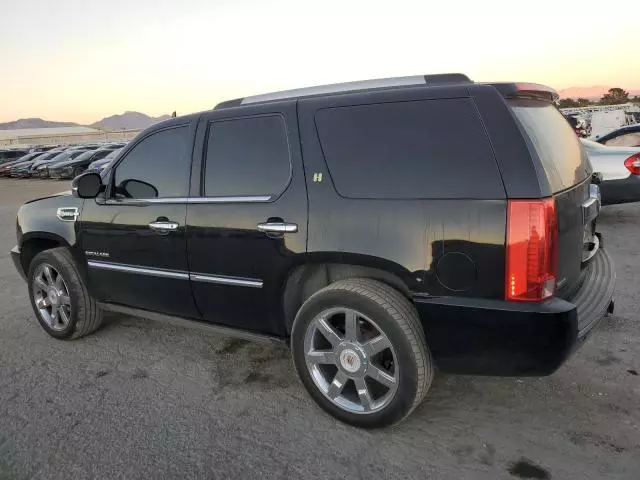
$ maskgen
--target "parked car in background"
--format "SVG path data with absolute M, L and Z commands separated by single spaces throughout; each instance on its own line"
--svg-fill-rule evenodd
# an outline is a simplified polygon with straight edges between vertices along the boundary
M 87 171 L 89 171 L 101 173 L 118 155 L 122 148 L 117 149 L 113 151 L 105 157 L 103 159 L 99 160 L 93 162 L 88 166 Z
M 55 157 L 65 149 L 61 148 L 57 148 L 43 153 L 39 152 L 37 156 L 26 162 L 22 162 L 13 166 L 10 170 L 10 176 L 15 177 L 22 178 L 26 178 L 32 176 L 32 169 L 34 165 L 40 164 L 50 160 Z
M 595 228 L 600 204 L 589 161 L 575 134 L 553 103 L 558 94 L 544 86 L 520 83 L 477 84 L 460 74 L 419 76 L 332 85 L 261 95 L 221 103 L 215 109 L 161 122 L 144 131 L 120 153 L 103 175 L 88 172 L 73 180 L 71 194 L 38 199 L 22 206 L 18 211 L 12 261 L 27 283 L 26 291 L 38 323 L 52 338 L 77 339 L 98 329 L 107 310 L 206 329 L 236 337 L 290 344 L 294 366 L 311 397 L 325 410 L 341 420 L 360 427 L 380 427 L 402 421 L 420 404 L 431 384 L 435 369 L 447 373 L 537 377 L 553 373 L 571 356 L 613 308 L 614 268 Z
M 21 162 L 12 166 L 9 171 L 9 175 L 14 178 L 27 178 L 31 176 L 31 168 L 35 160 L 29 160 L 31 161 Z
M 600 173 L 603 177 L 600 187 L 602 203 L 606 205 L 635 202 L 640 201 L 640 147 L 624 147 L 608 146 L 586 139 L 580 139 L 587 153 L 594 172 Z
M 0 176 L 9 176 L 11 168 L 21 163 L 29 162 L 41 155 L 41 152 L 32 152 L 34 153 L 29 153 L 20 157 L 19 159 L 2 163 L 0 165 Z
M 29 153 L 29 149 L 0 149 L 0 164 L 16 160 L 28 153 Z
M 65 150 L 54 157 L 43 161 L 36 162 L 32 167 L 31 175 L 40 178 L 48 178 L 49 174 L 48 169 L 51 165 L 67 161 L 73 159 L 87 151 L 94 151 L 89 149 L 90 147 L 81 147 L 79 148 L 70 148 Z
M 84 151 L 79 155 L 75 156 L 70 153 L 70 158 L 57 162 L 52 162 L 48 167 L 49 178 L 58 179 L 70 179 L 76 177 L 85 171 L 92 162 L 101 160 L 113 152 L 116 148 L 99 148 L 101 149 Z
M 35 158 L 32 167 L 36 169 L 39 165 L 44 164 L 50 161 L 54 158 L 59 154 L 66 150 L 67 147 L 57 147 L 59 148 L 52 149 L 48 151 L 43 153 L 39 156 Z
M 640 147 L 640 124 L 634 124 L 621 127 L 600 137 L 594 140 L 603 145 L 621 147 Z

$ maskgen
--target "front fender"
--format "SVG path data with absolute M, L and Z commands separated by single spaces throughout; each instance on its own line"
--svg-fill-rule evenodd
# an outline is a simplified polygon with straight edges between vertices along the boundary
M 57 214 L 59 208 L 76 208 L 79 218 L 83 205 L 84 200 L 67 194 L 39 199 L 25 204 L 19 209 L 17 216 L 18 243 L 20 247 L 27 241 L 34 238 L 49 239 L 74 248 L 77 242 L 76 221 L 60 219 Z

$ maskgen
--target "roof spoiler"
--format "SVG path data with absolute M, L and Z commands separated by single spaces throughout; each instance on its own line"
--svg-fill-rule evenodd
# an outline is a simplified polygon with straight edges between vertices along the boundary
M 533 83 L 493 83 L 489 85 L 493 85 L 501 94 L 507 98 L 529 98 L 551 102 L 556 102 L 559 98 L 559 94 L 552 88 L 544 85 Z

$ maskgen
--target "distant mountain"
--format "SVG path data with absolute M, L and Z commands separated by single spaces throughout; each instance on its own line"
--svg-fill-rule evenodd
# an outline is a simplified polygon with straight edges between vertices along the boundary
M 93 124 L 89 125 L 89 127 L 107 131 L 137 129 L 143 129 L 161 121 L 168 119 L 170 115 L 163 115 L 159 117 L 151 117 L 145 114 L 138 112 L 128 111 L 122 114 L 107 117 Z
M 79 124 L 71 122 L 65 122 L 49 121 L 38 118 L 26 118 L 4 123 L 0 123 L 0 130 L 30 129 L 39 128 L 69 127 L 79 126 Z
M 564 89 L 558 91 L 561 99 L 567 98 L 571 98 L 575 99 L 580 98 L 585 98 L 591 100 L 598 100 L 613 87 L 608 86 L 596 85 L 597 86 L 585 87 L 571 87 Z M 625 90 L 629 91 L 630 96 L 640 95 L 640 89 L 635 89 L 627 90 L 625 87 Z

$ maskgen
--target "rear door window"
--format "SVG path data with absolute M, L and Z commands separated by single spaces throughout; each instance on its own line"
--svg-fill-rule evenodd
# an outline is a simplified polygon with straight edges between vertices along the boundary
M 515 99 L 507 101 L 519 124 L 531 149 L 535 151 L 539 157 L 553 192 L 556 193 L 571 187 L 583 181 L 590 174 L 591 168 L 585 151 L 581 146 L 577 136 L 560 112 L 552 104 L 535 100 Z
M 278 114 L 217 121 L 210 124 L 208 137 L 204 181 L 204 192 L 207 197 L 265 196 L 275 197 L 281 194 L 288 186 L 291 175 L 291 165 L 289 147 L 284 119 Z
M 370 104 L 328 108 L 317 111 L 315 117 L 318 135 L 330 174 L 338 193 L 343 197 L 369 199 L 460 198 L 481 199 L 504 198 L 505 192 L 487 135 L 472 101 L 464 98 Z

